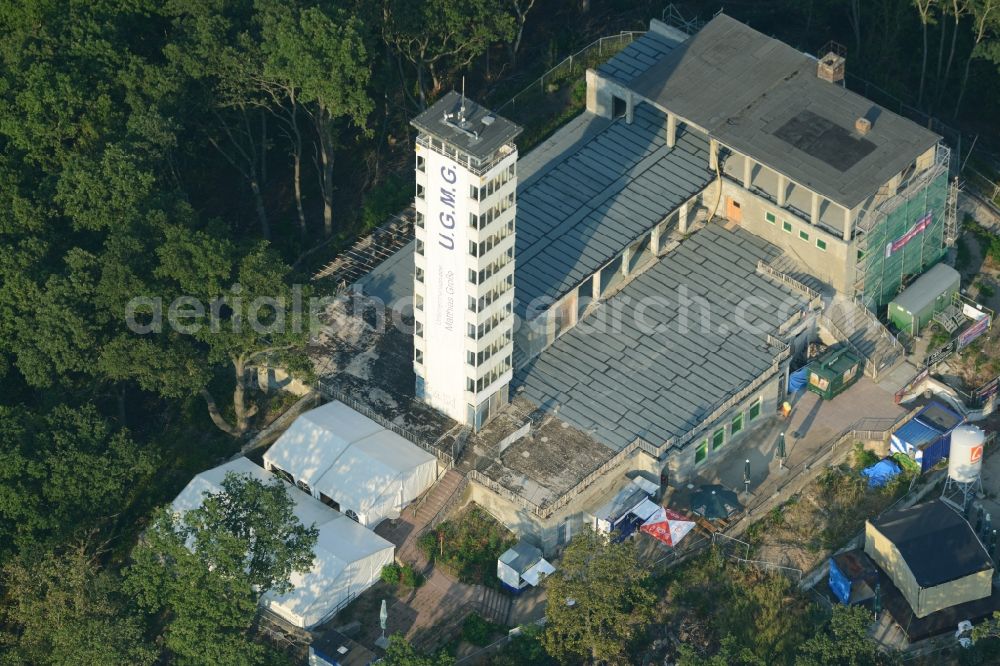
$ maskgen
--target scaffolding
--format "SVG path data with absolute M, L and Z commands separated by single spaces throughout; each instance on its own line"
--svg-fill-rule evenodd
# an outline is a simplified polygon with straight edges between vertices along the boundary
M 863 213 L 856 224 L 857 262 L 856 267 L 855 298 L 861 305 L 873 311 L 891 301 L 908 283 L 942 258 L 946 252 L 946 246 L 954 243 L 957 228 L 955 204 L 957 197 L 956 184 L 948 182 L 950 151 L 945 145 L 938 145 L 933 166 L 912 176 L 910 182 L 902 184 L 897 193 L 879 204 L 870 212 Z
M 312 281 L 328 278 L 333 280 L 338 292 L 352 285 L 381 263 L 397 252 L 414 238 L 414 210 L 411 206 L 377 228 L 370 234 L 360 239 L 350 248 L 341 254 L 313 275 Z

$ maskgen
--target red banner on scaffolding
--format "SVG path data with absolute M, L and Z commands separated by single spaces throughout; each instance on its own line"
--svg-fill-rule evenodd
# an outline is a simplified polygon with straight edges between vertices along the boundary
M 886 245 L 885 257 L 888 258 L 911 241 L 915 237 L 929 227 L 932 217 L 932 212 L 928 211 L 925 215 L 918 220 L 904 235 Z

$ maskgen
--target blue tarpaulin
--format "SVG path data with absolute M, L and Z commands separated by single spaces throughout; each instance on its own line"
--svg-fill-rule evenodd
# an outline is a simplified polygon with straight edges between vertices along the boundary
M 788 384 L 788 391 L 791 395 L 805 389 L 808 379 L 808 366 L 805 366 L 790 374 Z
M 863 470 L 862 475 L 868 478 L 868 488 L 875 488 L 885 486 L 891 479 L 900 474 L 901 470 L 896 463 L 889 459 L 885 459 Z
M 848 604 L 851 594 L 851 589 L 852 583 L 841 571 L 832 557 L 829 561 L 829 578 L 828 580 L 830 589 L 839 601 L 844 604 Z

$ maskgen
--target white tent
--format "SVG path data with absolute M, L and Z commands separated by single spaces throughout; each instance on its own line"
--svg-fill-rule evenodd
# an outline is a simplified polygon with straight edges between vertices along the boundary
M 300 486 L 304 483 L 313 496 L 333 505 L 367 527 L 373 527 L 386 518 L 398 518 L 402 509 L 433 485 L 437 477 L 437 462 L 435 457 L 404 438 L 351 409 L 342 403 L 334 401 L 301 415 L 264 455 L 265 467 L 282 469 Z
M 301 414 L 264 455 L 264 462 L 267 469 L 278 469 L 287 472 L 298 482 L 303 482 L 312 487 L 334 460 L 342 454 L 353 442 L 383 430 L 382 426 L 337 400 Z
M 348 602 L 377 581 L 384 566 L 393 562 L 394 548 L 391 543 L 296 488 L 286 483 L 287 491 L 295 503 L 294 513 L 305 526 L 315 525 L 319 531 L 312 569 L 306 574 L 293 573 L 291 580 L 294 589 L 282 595 L 266 591 L 260 603 L 296 626 L 308 629 L 326 620 Z M 239 458 L 195 476 L 173 502 L 174 511 L 182 513 L 200 506 L 206 493 L 219 492 L 227 472 L 246 474 L 266 482 L 276 478 L 246 458 Z

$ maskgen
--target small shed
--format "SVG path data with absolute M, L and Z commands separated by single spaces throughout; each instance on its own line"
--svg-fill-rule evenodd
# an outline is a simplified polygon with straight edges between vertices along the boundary
M 862 376 L 863 372 L 862 364 L 863 360 L 860 356 L 847 347 L 843 347 L 826 352 L 809 365 L 809 374 L 808 389 L 826 399 L 832 399 L 848 388 Z
M 537 586 L 543 576 L 549 575 L 555 571 L 554 566 L 543 558 L 541 550 L 534 546 L 522 540 L 506 551 L 498 558 L 497 575 L 503 586 L 509 590 L 517 593 L 529 586 Z
M 931 401 L 910 420 L 892 434 L 890 438 L 890 451 L 901 453 L 918 463 L 922 472 L 929 470 L 941 460 L 949 456 L 950 448 L 951 432 L 965 420 L 961 415 L 938 401 Z
M 636 531 L 660 507 L 650 499 L 660 490 L 656 484 L 641 477 L 637 477 L 619 491 L 613 499 L 602 506 L 593 513 L 591 526 L 596 532 L 608 534 L 617 533 L 617 540 L 622 540 Z
M 942 311 L 951 304 L 953 295 L 958 293 L 960 285 L 960 275 L 958 271 L 943 263 L 939 263 L 923 274 L 888 304 L 888 318 L 898 328 L 913 336 L 917 336 L 931 320 L 936 313 Z
M 921 618 L 940 610 L 974 600 L 990 597 L 992 590 L 993 565 L 988 553 L 971 526 L 960 514 L 939 499 L 888 512 L 866 522 L 864 551 L 889 577 L 905 598 L 916 617 Z

